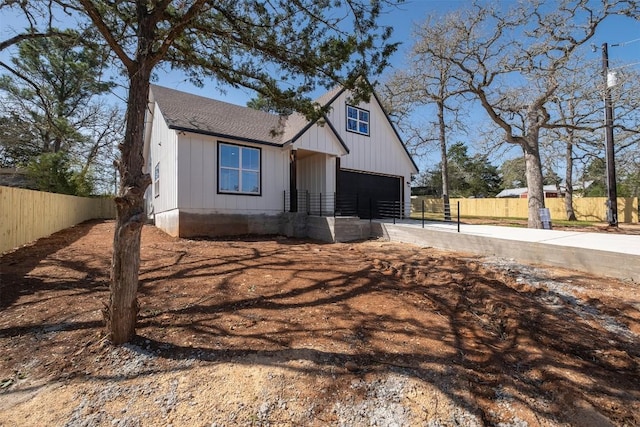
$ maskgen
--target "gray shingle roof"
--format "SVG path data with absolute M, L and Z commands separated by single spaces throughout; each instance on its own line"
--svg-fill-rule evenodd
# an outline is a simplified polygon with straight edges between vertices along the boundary
M 212 99 L 151 84 L 151 92 L 165 120 L 170 128 L 204 134 L 270 144 L 281 144 L 286 118 L 273 114 Z
M 192 94 L 156 85 L 150 85 L 151 92 L 160 109 L 163 116 L 170 128 L 216 136 L 224 136 L 249 141 L 279 145 L 296 139 L 311 123 L 301 114 L 295 113 L 285 117 Z M 337 87 L 320 96 L 316 102 L 323 106 L 329 103 L 342 92 L 343 88 Z

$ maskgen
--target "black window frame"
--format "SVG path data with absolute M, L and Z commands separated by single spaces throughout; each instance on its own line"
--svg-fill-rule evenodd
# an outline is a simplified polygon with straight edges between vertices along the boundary
M 216 169 L 217 185 L 216 184 L 217 194 L 245 196 L 262 196 L 262 181 L 263 183 L 262 174 L 263 169 L 262 152 L 262 148 L 222 141 L 217 141 L 217 165 Z M 221 147 L 224 146 L 238 147 L 241 153 L 243 149 L 258 150 L 258 192 L 247 192 L 239 191 L 242 187 L 242 153 L 240 156 L 238 169 L 239 173 L 238 191 L 221 190 L 221 170 L 225 168 L 221 164 Z
M 365 136 L 370 136 L 371 132 L 371 115 L 370 111 L 353 105 L 347 104 L 346 107 L 346 115 L 345 120 L 346 131 L 349 132 Z M 349 115 L 350 109 L 354 109 L 357 113 L 358 118 L 351 118 Z M 366 123 L 367 127 L 367 132 L 365 133 L 360 131 L 360 123 Z M 362 112 L 366 113 L 368 119 L 366 122 L 360 119 L 360 113 Z M 350 119 L 351 121 L 355 120 L 356 125 L 356 129 L 350 129 L 349 124 Z

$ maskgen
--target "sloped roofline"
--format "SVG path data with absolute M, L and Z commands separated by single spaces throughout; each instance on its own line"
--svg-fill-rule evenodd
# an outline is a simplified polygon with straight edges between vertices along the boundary
M 240 141 L 272 146 L 282 147 L 281 132 L 284 128 L 284 119 L 280 116 L 215 99 L 156 85 L 150 85 L 150 101 L 156 103 L 169 129 L 203 135 L 232 139 Z
M 293 144 L 305 133 L 315 124 L 322 118 L 328 125 L 330 129 L 337 139 L 347 154 L 350 153 L 350 150 L 344 141 L 335 127 L 331 122 L 326 114 L 323 114 L 322 116 L 310 121 L 307 121 L 306 125 L 302 128 L 291 138 L 284 144 Z M 329 101 L 322 105 L 323 108 L 329 106 L 347 90 L 345 88 L 341 88 L 335 95 L 331 97 Z
M 397 138 L 411 162 L 417 173 L 420 171 L 412 156 L 409 152 L 404 143 L 398 131 L 393 123 L 390 118 L 390 116 L 384 107 L 377 94 L 374 89 L 374 91 L 372 91 L 373 95 L 383 112 L 389 124 L 393 130 Z

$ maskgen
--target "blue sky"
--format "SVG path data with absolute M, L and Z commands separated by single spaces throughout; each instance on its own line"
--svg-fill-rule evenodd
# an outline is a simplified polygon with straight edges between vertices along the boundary
M 462 7 L 470 3 L 465 0 L 406 0 L 403 4 L 384 13 L 380 20 L 380 24 L 392 26 L 394 30 L 392 39 L 403 43 L 393 58 L 394 65 L 401 67 L 407 51 L 412 45 L 411 33 L 414 26 L 424 20 L 427 15 L 431 13 L 439 14 Z M 611 17 L 601 26 L 593 40 L 594 45 L 600 46 L 603 42 L 607 42 L 611 45 L 620 43 L 631 42 L 620 46 L 612 46 L 609 51 L 612 67 L 621 65 L 628 66 L 639 66 L 640 58 L 640 22 L 624 17 Z M 229 102 L 241 105 L 245 105 L 254 95 L 250 90 L 226 88 L 224 95 L 218 89 L 218 83 L 211 81 L 206 83 L 204 88 L 195 87 L 179 72 L 168 72 L 164 70 L 157 70 L 158 80 L 154 83 L 177 89 L 201 94 L 212 97 L 222 97 Z M 20 30 L 20 19 L 4 11 L 0 18 L 0 39 L 4 39 L 13 32 Z M 11 52 L 2 51 L 0 57 L 4 61 L 8 61 Z M 503 0 L 498 3 L 506 6 L 513 4 L 516 0 Z M 591 54 L 595 62 L 600 60 L 600 52 Z
M 412 45 L 411 33 L 415 25 L 423 21 L 430 13 L 441 14 L 468 5 L 468 0 L 408 0 L 396 8 L 391 9 L 382 15 L 380 24 L 391 26 L 395 29 L 391 40 L 403 43 L 392 59 L 394 66 L 402 67 L 407 51 Z M 612 45 L 620 45 L 610 47 L 609 52 L 611 67 L 640 67 L 640 22 L 626 17 L 611 17 L 602 24 L 592 42 L 599 48 L 604 41 Z M 224 88 L 224 93 L 220 91 L 220 85 L 213 81 L 205 81 L 204 88 L 199 88 L 191 84 L 182 73 L 157 70 L 158 81 L 153 82 L 160 85 L 227 101 L 235 104 L 242 105 L 255 96 L 251 91 L 244 89 Z M 6 39 L 8 31 L 20 29 L 20 20 L 3 12 L 0 18 L 0 39 Z M 601 60 L 601 51 L 591 52 L 589 48 L 585 46 L 585 57 L 591 58 L 599 64 Z M 436 163 L 439 159 L 420 159 L 421 169 Z M 0 53 L 0 59 L 7 62 L 11 52 L 4 51 Z M 508 8 L 515 0 L 503 0 L 498 3 Z M 510 152 L 508 156 L 515 157 L 517 153 Z M 482 120 L 482 113 L 478 113 L 479 120 Z M 319 96 L 321 91 L 314 95 Z M 553 1 L 548 3 L 553 6 Z
M 414 26 L 420 23 L 431 13 L 444 13 L 467 5 L 470 1 L 462 0 L 408 0 L 401 5 L 390 10 L 381 17 L 380 24 L 392 26 L 394 30 L 392 39 L 402 43 L 392 60 L 395 66 L 401 67 L 406 55 L 412 44 L 411 34 Z M 640 22 L 624 17 L 611 17 L 601 26 L 593 40 L 594 44 L 599 47 L 605 42 L 611 45 L 635 40 L 635 42 L 619 46 L 610 47 L 609 52 L 612 67 L 614 66 L 634 64 L 640 68 L 640 55 Z M 223 98 L 228 102 L 244 106 L 254 95 L 250 90 L 227 88 L 224 94 L 219 91 L 215 82 L 211 82 L 203 88 L 198 88 L 189 83 L 181 73 L 160 71 L 158 75 L 159 79 L 156 83 L 163 86 L 216 98 Z M 592 56 L 594 61 L 601 61 L 601 54 L 600 51 L 586 54 Z M 506 6 L 516 2 L 504 0 L 500 2 Z
M 379 21 L 381 25 L 394 27 L 392 41 L 403 42 L 393 59 L 398 64 L 403 61 L 407 50 L 411 45 L 411 32 L 415 23 L 419 23 L 432 11 L 444 12 L 460 7 L 469 2 L 460 0 L 407 0 L 403 4 L 384 13 Z M 223 97 L 228 102 L 241 105 L 245 105 L 254 95 L 250 90 L 227 88 L 225 94 L 220 93 L 215 82 L 200 88 L 194 86 L 186 80 L 182 74 L 177 72 L 160 72 L 157 84 L 189 92 L 196 93 L 211 97 Z

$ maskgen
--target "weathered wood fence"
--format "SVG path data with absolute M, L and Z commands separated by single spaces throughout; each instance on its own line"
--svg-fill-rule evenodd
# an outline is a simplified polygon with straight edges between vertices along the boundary
M 0 186 L 0 253 L 14 248 L 90 219 L 104 219 L 115 218 L 115 206 L 112 198 L 87 198 Z
M 451 206 L 457 206 L 457 202 L 460 202 L 460 216 L 519 218 L 527 218 L 528 214 L 527 198 L 487 198 L 477 199 L 457 198 L 450 201 Z M 573 207 L 578 220 L 598 222 L 606 222 L 606 204 L 607 198 L 602 197 L 573 198 Z M 638 223 L 638 197 L 633 198 L 618 198 L 618 222 L 623 223 Z M 552 220 L 567 220 L 563 198 L 545 198 L 545 205 L 550 211 Z M 425 200 L 425 209 L 435 209 L 439 207 L 440 211 L 434 210 L 439 213 L 442 209 L 442 200 L 419 196 L 412 199 L 412 212 L 420 212 L 422 200 Z

